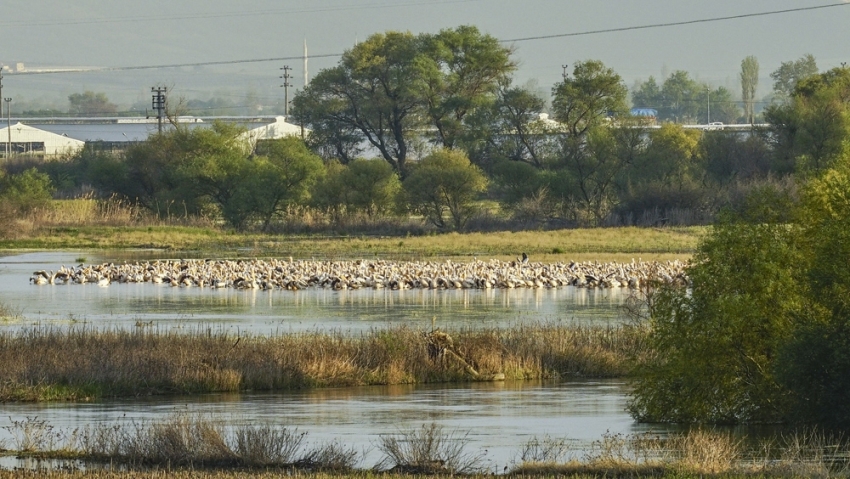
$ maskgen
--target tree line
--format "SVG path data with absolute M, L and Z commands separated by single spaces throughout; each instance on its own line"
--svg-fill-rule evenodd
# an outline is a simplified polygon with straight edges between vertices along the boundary
M 549 102 L 531 88 L 514 85 L 512 75 L 517 68 L 510 48 L 468 25 L 431 34 L 377 33 L 345 52 L 336 66 L 322 71 L 294 99 L 292 120 L 311 130 L 305 141 L 293 138 L 258 143 L 256 150 L 246 147 L 240 128 L 220 124 L 208 129 L 173 128 L 115 155 L 89 147 L 66 162 L 48 162 L 37 167 L 50 176 L 54 187 L 67 191 L 92 186 L 100 195 L 120 195 L 160 215 L 199 215 L 217 218 L 234 228 L 269 230 L 295 211 L 310 211 L 337 225 L 354 216 L 377 220 L 417 215 L 437 230 L 464 229 L 497 204 L 506 223 L 520 227 L 589 226 L 672 223 L 709 223 L 722 208 L 743 209 L 748 193 L 763 187 L 793 199 L 796 176 L 827 167 L 847 141 L 846 102 L 834 85 L 849 74 L 845 67 L 818 74 L 812 56 L 783 64 L 774 74 L 777 101 L 760 113 L 771 126 L 745 133 L 689 130 L 678 123 L 701 115 L 700 108 L 711 107 L 717 118 L 736 117 L 730 92 L 721 88 L 709 92 L 716 105 L 697 101 L 707 88 L 679 70 L 659 85 L 651 78 L 633 88 L 631 104 L 656 108 L 661 128 L 647 129 L 647 119 L 629 115 L 629 90 L 615 71 L 597 60 L 580 61 L 552 88 Z M 742 63 L 742 96 L 753 105 L 758 60 L 748 56 Z M 746 111 L 753 121 L 754 107 Z

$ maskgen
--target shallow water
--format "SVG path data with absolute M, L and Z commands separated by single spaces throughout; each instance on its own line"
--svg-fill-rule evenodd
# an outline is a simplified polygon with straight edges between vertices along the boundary
M 627 388 L 623 382 L 611 380 L 552 382 L 494 382 L 457 385 L 407 385 L 325 389 L 277 394 L 221 394 L 179 398 L 154 398 L 79 404 L 6 404 L 0 419 L 0 441 L 14 442 L 8 428 L 11 422 L 37 418 L 59 430 L 69 431 L 89 425 L 142 424 L 151 421 L 164 420 L 176 414 L 200 415 L 226 425 L 257 423 L 293 428 L 306 433 L 307 444 L 315 445 L 337 439 L 363 453 L 361 467 L 371 467 L 383 457 L 376 446 L 381 435 L 408 431 L 433 422 L 467 437 L 469 452 L 482 452 L 490 469 L 500 471 L 517 458 L 523 444 L 535 437 L 541 439 L 545 436 L 567 439 L 573 449 L 572 454 L 578 457 L 606 433 L 626 434 L 650 431 L 650 426 L 637 424 L 626 414 Z
M 500 327 L 527 323 L 556 321 L 574 324 L 595 325 L 619 324 L 625 320 L 621 309 L 629 294 L 627 289 L 608 290 L 567 287 L 552 289 L 472 290 L 374 290 L 368 289 L 341 291 L 314 289 L 298 291 L 270 291 L 173 287 L 161 284 L 114 284 L 104 288 L 93 284 L 36 286 L 28 282 L 34 270 L 57 270 L 61 264 L 72 265 L 79 256 L 87 256 L 87 264 L 120 260 L 102 255 L 56 252 L 0 256 L 0 303 L 22 314 L 22 320 L 0 322 L 0 330 L 16 329 L 35 325 L 68 326 L 73 325 L 100 328 L 131 328 L 150 325 L 160 329 L 211 328 L 261 334 L 322 329 L 327 330 L 357 331 L 401 325 L 431 329 L 433 324 L 443 328 L 463 328 Z M 150 257 L 151 252 L 139 252 L 136 258 L 119 258 L 128 261 Z

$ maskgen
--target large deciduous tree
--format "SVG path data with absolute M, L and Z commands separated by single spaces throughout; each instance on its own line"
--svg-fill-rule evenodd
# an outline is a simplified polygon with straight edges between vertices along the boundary
M 782 62 L 779 68 L 770 74 L 771 77 L 774 81 L 773 89 L 776 96 L 781 100 L 786 101 L 790 99 L 798 82 L 803 79 L 818 74 L 818 69 L 814 55 L 807 54 L 795 61 Z
M 598 224 L 605 217 L 612 207 L 614 179 L 625 164 L 623 155 L 618 154 L 617 138 L 610 130 L 612 118 L 625 117 L 627 112 L 626 99 L 628 90 L 619 75 L 599 61 L 592 60 L 576 63 L 572 75 L 554 86 L 552 108 L 555 119 L 559 122 L 557 164 L 559 171 L 552 189 L 569 205 L 572 217 L 581 223 Z
M 488 35 L 483 35 L 473 27 L 460 27 L 453 30 L 444 30 L 435 35 L 392 32 L 376 34 L 344 53 L 338 66 L 320 72 L 307 88 L 296 95 L 294 115 L 321 137 L 331 139 L 337 154 L 346 162 L 355 139 L 367 143 L 404 178 L 408 173 L 407 164 L 417 140 L 429 137 L 428 131 L 435 131 L 434 142 L 448 148 L 454 147 L 465 119 L 474 110 L 490 101 L 498 84 L 515 66 L 510 59 L 510 50 Z
M 510 59 L 511 50 L 500 45 L 498 40 L 489 35 L 482 35 L 474 26 L 461 26 L 455 29 L 445 29 L 432 36 L 424 36 L 424 55 L 429 61 L 424 62 L 426 74 L 424 96 L 425 110 L 430 124 L 437 131 L 433 141 L 445 148 L 454 148 L 465 127 L 464 122 L 467 115 L 493 102 L 494 95 L 499 85 L 516 66 Z
M 821 171 L 829 167 L 835 159 L 847 153 L 850 148 L 847 139 L 850 134 L 850 68 L 842 67 L 802 79 L 797 84 L 788 103 L 770 106 L 765 113 L 766 120 L 770 123 L 774 141 L 774 148 L 779 158 L 780 163 L 794 164 L 799 171 Z

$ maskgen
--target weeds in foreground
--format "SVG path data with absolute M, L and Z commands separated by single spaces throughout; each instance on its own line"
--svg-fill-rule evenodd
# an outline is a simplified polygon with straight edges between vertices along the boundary
M 381 437 L 377 446 L 385 457 L 375 468 L 417 474 L 451 473 L 466 474 L 481 472 L 483 465 L 484 453 L 468 452 L 468 435 L 455 431 L 447 431 L 441 426 L 432 422 L 414 430 Z
M 310 447 L 305 442 L 306 433 L 287 428 L 277 428 L 265 425 L 244 425 L 229 429 L 209 418 L 178 415 L 167 420 L 146 425 L 132 424 L 128 427 L 118 426 L 93 426 L 77 432 L 74 449 L 78 458 L 96 461 L 148 466 L 164 465 L 218 467 L 298 467 L 316 470 L 350 470 L 355 466 L 358 456 L 354 451 L 338 443 L 328 443 Z
M 569 450 L 569 446 L 565 438 L 553 438 L 547 435 L 542 438 L 534 437 L 525 443 L 519 455 L 520 462 L 525 464 L 529 463 L 546 464 L 556 464 L 564 460 Z
M 38 458 L 60 458 L 82 460 L 89 471 L 96 473 L 99 464 L 117 465 L 125 471 L 115 477 L 133 477 L 141 470 L 183 468 L 200 468 L 214 475 L 236 470 L 248 476 L 262 469 L 287 469 L 291 475 L 304 471 L 336 471 L 347 475 L 369 475 L 368 471 L 353 469 L 363 460 L 354 449 L 337 441 L 315 445 L 306 443 L 307 433 L 289 429 L 252 425 L 230 427 L 208 418 L 177 415 L 161 422 L 89 427 L 69 433 L 55 431 L 49 424 L 34 418 L 14 423 L 6 429 L 14 436 L 17 455 Z M 593 443 L 580 458 L 563 462 L 570 449 L 567 439 L 532 438 L 519 451 L 520 465 L 507 472 L 511 475 L 555 475 L 605 477 L 641 476 L 701 477 L 707 475 L 726 477 L 847 477 L 850 443 L 840 437 L 810 430 L 788 433 L 753 449 L 746 449 L 739 438 L 713 431 L 695 430 L 670 436 L 606 434 Z M 380 437 L 376 445 L 383 456 L 369 471 L 385 474 L 484 474 L 485 452 L 470 451 L 467 433 L 449 431 L 432 422 L 414 429 Z M 10 477 L 0 471 L 0 478 Z

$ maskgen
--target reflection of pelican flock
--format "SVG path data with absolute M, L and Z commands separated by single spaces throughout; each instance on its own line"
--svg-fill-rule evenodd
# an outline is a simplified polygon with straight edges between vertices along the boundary
M 414 288 L 429 289 L 554 288 L 564 286 L 612 288 L 626 287 L 635 288 L 648 281 L 689 284 L 681 261 L 614 263 L 587 262 L 553 263 L 490 260 L 466 262 L 442 261 L 417 261 L 407 262 L 375 260 L 340 261 L 290 260 L 167 260 L 121 264 L 80 265 L 72 268 L 61 267 L 58 271 L 36 271 L 30 279 L 34 285 L 92 283 L 106 286 L 112 283 L 160 283 L 178 287 L 195 287 L 253 289 L 279 289 L 298 290 L 314 287 L 340 290 L 366 288 L 410 289 Z

